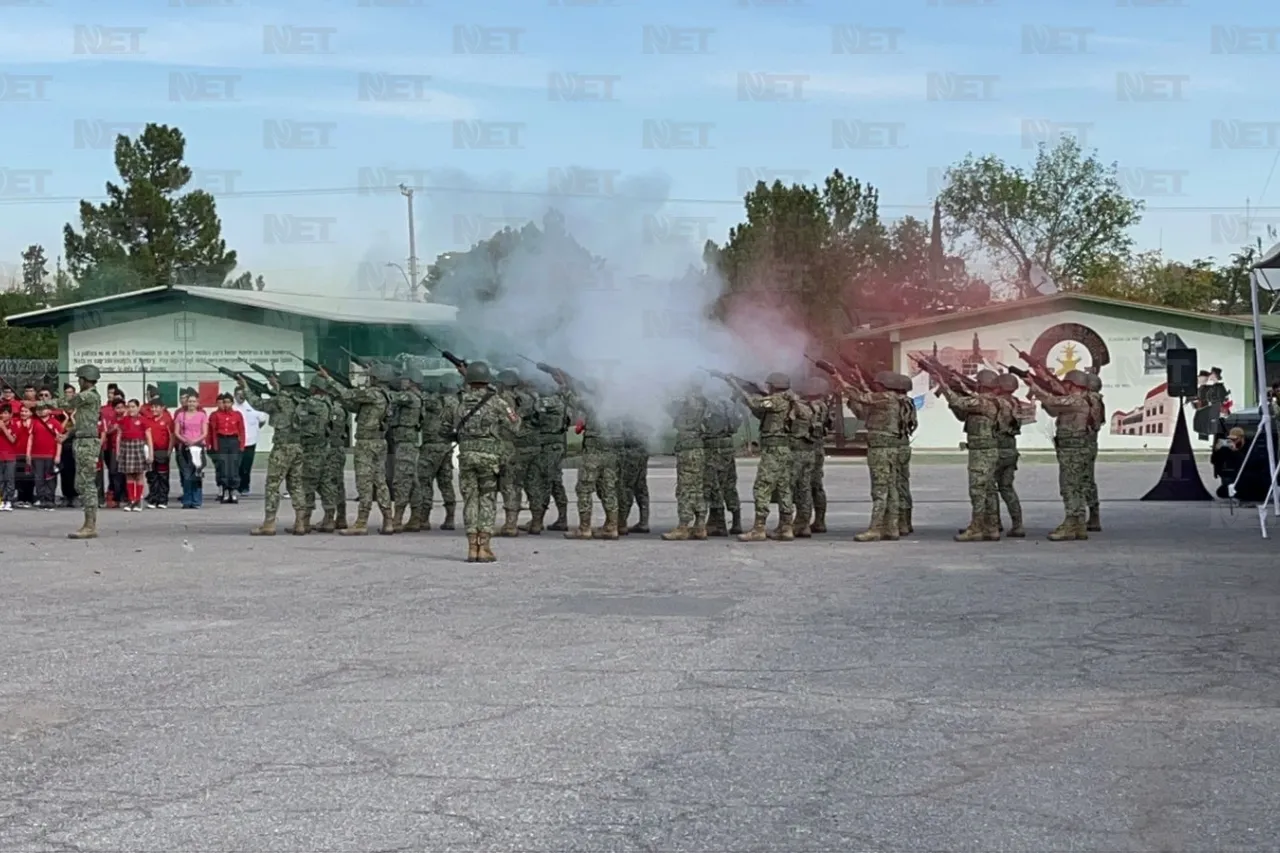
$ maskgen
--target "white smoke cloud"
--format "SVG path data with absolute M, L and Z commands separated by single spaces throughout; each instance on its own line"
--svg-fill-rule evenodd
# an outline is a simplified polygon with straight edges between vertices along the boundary
M 591 270 L 566 239 L 551 239 L 543 252 L 517 251 L 496 266 L 486 260 L 463 272 L 440 297 L 458 305 L 462 337 L 482 352 L 458 353 L 467 358 L 486 357 L 495 368 L 516 367 L 525 377 L 537 371 L 518 356 L 552 364 L 596 386 L 595 402 L 602 417 L 634 420 L 655 436 L 671 428 L 664 406 L 691 382 L 702 381 L 708 393 L 723 393 L 723 385 L 698 369 L 706 366 L 761 382 L 769 372 L 784 371 L 797 380 L 806 370 L 807 335 L 789 325 L 767 305 L 737 304 L 726 326 L 708 317 L 723 291 L 723 281 L 703 270 L 702 251 L 707 238 L 716 239 L 715 218 L 669 201 L 670 181 L 664 174 L 619 176 L 608 181 L 610 192 L 591 197 L 557 195 L 520 185 L 508 177 L 481 178 L 463 173 L 433 175 L 433 184 L 460 188 L 459 192 L 433 192 L 422 206 L 422 245 L 445 251 L 464 251 L 501 228 L 518 229 L 531 222 L 553 235 L 560 229 L 604 264 Z M 474 298 L 477 285 L 493 274 L 501 281 L 501 297 L 489 303 Z M 441 245 L 443 236 L 453 238 L 452 245 Z

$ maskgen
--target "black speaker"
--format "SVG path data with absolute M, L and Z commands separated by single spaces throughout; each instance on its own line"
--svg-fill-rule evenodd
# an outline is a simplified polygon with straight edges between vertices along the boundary
M 1193 348 L 1166 349 L 1166 359 L 1168 394 L 1172 398 L 1194 397 L 1197 392 L 1197 376 L 1198 370 L 1197 351 Z

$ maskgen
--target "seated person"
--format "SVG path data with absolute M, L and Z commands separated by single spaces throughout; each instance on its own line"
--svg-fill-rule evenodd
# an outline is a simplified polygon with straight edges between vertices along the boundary
M 1270 487 L 1269 466 L 1265 445 L 1255 444 L 1251 458 L 1243 429 L 1235 427 L 1228 432 L 1227 436 L 1219 441 L 1210 458 L 1214 476 L 1220 480 L 1221 484 L 1216 491 L 1217 497 L 1226 498 L 1230 497 L 1228 489 L 1232 483 L 1236 484 L 1236 499 L 1243 503 L 1256 503 L 1264 500 Z

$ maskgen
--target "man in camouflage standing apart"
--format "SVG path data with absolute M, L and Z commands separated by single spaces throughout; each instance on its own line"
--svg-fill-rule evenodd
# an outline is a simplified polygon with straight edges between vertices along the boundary
M 453 484 L 454 425 L 459 398 L 458 379 L 451 374 L 440 378 L 437 386 L 424 395 L 420 428 L 422 438 L 418 467 L 418 489 L 415 494 L 416 499 L 406 531 L 431 530 L 430 518 L 435 488 L 439 489 L 446 516 L 441 525 L 442 530 L 455 530 L 456 499 Z
M 395 533 L 390 495 L 385 476 L 387 448 L 385 426 L 391 397 L 385 386 L 394 376 L 394 370 L 388 364 L 372 364 L 368 371 L 368 384 L 360 388 L 344 388 L 330 377 L 326 370 L 320 373 L 328 391 L 346 410 L 354 412 L 356 418 L 354 456 L 355 477 L 358 496 L 358 512 L 355 524 L 341 531 L 340 535 L 366 536 L 372 505 L 376 499 L 382 518 L 381 534 Z
M 333 490 L 326 481 L 329 463 L 330 433 L 333 427 L 332 408 L 322 382 L 314 375 L 309 385 L 311 396 L 299 400 L 296 420 L 299 425 L 299 443 L 302 449 L 303 467 L 301 493 L 291 493 L 294 506 L 301 509 L 302 530 L 294 529 L 294 534 L 303 535 L 311 532 L 317 492 L 325 515 L 317 530 L 323 532 L 332 532 L 336 513 Z
M 395 446 L 394 475 L 390 488 L 393 501 L 393 525 L 396 533 L 405 532 L 405 515 L 418 497 L 419 431 L 423 404 L 421 388 L 424 378 L 420 371 L 410 366 L 400 378 L 400 389 L 392 397 L 392 408 L 388 433 L 390 446 Z
M 649 452 L 643 428 L 640 424 L 630 421 L 624 424 L 621 434 L 621 448 L 619 452 L 619 533 L 624 536 L 630 533 L 649 533 L 650 504 L 647 477 Z M 632 504 L 638 507 L 639 513 L 637 524 L 630 528 L 626 527 Z
M 1062 382 L 1066 394 L 1053 395 L 1034 385 L 1030 387 L 1031 394 L 1039 400 L 1047 413 L 1056 418 L 1055 447 L 1059 470 L 1059 484 L 1065 512 L 1064 521 L 1047 536 L 1050 541 L 1087 540 L 1087 502 L 1085 474 L 1089 459 L 1089 427 L 1091 408 L 1086 392 L 1088 378 L 1081 370 L 1068 371 Z
M 282 482 L 290 495 L 301 494 L 303 482 L 303 455 L 298 428 L 297 408 L 303 394 L 300 377 L 296 371 L 287 370 L 267 380 L 275 392 L 271 398 L 264 399 L 251 389 L 242 375 L 237 378 L 245 398 L 252 407 L 270 416 L 269 425 L 273 428 L 272 448 L 269 455 L 264 501 L 264 522 L 249 532 L 254 536 L 275 536 Z M 299 503 L 295 508 L 294 532 L 305 528 Z
M 100 378 L 100 371 L 95 365 L 84 365 L 75 370 L 80 391 L 56 397 L 51 403 L 59 410 L 68 413 L 71 419 L 71 435 L 65 440 L 71 442 L 75 463 L 75 487 L 82 503 L 83 521 L 81 529 L 67 535 L 70 540 L 96 539 L 97 493 L 95 478 L 97 464 L 101 450 L 101 439 L 98 433 L 98 422 L 103 403 L 95 387 Z
M 719 396 L 708 400 L 704 442 L 705 465 L 704 485 L 709 511 L 707 528 L 709 536 L 722 537 L 741 534 L 741 505 L 737 485 L 735 435 L 745 420 L 741 405 L 731 396 Z M 732 527 L 726 527 L 726 511 L 731 515 Z
M 1096 476 L 1096 467 L 1100 430 L 1107 422 L 1106 409 L 1101 391 L 1103 386 L 1100 377 L 1094 373 L 1086 373 L 1086 396 L 1090 403 L 1089 448 L 1088 464 L 1086 469 L 1085 498 L 1088 509 L 1087 531 L 1099 533 L 1102 529 L 1100 519 L 1100 507 Z
M 495 563 L 496 557 L 490 548 L 496 514 L 498 479 L 505 442 L 519 422 L 519 417 L 506 398 L 490 385 L 492 378 L 489 366 L 484 361 L 472 361 L 465 369 L 466 388 L 462 391 L 457 407 L 452 410 L 456 416 L 451 425 L 456 435 L 459 448 L 459 481 L 464 503 L 463 515 L 468 541 L 468 562 Z
M 519 527 L 532 535 L 540 535 L 544 530 L 567 529 L 567 523 L 562 528 L 544 527 L 545 517 L 550 505 L 555 484 L 563 493 L 562 466 L 569 419 L 568 410 L 570 398 L 566 390 L 554 387 L 550 389 L 543 388 L 538 396 L 535 424 L 538 441 L 537 452 L 527 473 L 526 487 L 531 513 L 531 521 Z M 563 522 L 564 508 L 562 503 L 560 509 Z
M 583 419 L 583 438 L 576 487 L 578 528 L 565 533 L 565 538 L 617 540 L 620 535 L 618 529 L 618 484 L 620 436 L 616 427 L 597 416 L 595 407 L 586 399 L 593 389 L 569 386 L 562 375 L 557 380 L 572 393 L 572 407 Z M 601 528 L 591 528 L 595 493 L 600 495 L 605 515 L 605 525 Z
M 855 536 L 854 540 L 860 542 L 896 541 L 900 538 L 898 510 L 898 469 L 901 439 L 903 435 L 899 394 L 889 389 L 911 382 L 907 377 L 888 371 L 879 372 L 870 386 L 864 389 L 854 388 L 840 376 L 833 377 L 844 400 L 848 402 L 865 425 L 867 433 L 867 458 L 872 500 L 871 520 L 867 530 Z
M 661 536 L 666 541 L 705 540 L 708 534 L 705 526 L 706 514 L 704 436 L 707 403 L 698 384 L 692 384 L 686 396 L 671 403 L 668 407 L 676 432 L 675 449 L 676 465 L 676 493 L 678 525 L 675 529 Z
M 766 377 L 766 395 L 749 394 L 734 378 L 717 373 L 712 374 L 727 381 L 730 387 L 753 415 L 760 419 L 760 454 L 753 489 L 755 516 L 752 529 L 739 537 L 740 541 L 757 542 L 772 538 L 782 541 L 792 541 L 794 537 L 793 523 L 795 510 L 792 487 L 794 479 L 791 426 L 794 411 L 799 400 L 790 389 L 790 377 L 783 373 L 775 372 Z M 770 500 L 776 495 L 779 508 L 779 524 L 772 537 L 766 531 Z
M 968 486 L 972 512 L 970 525 L 954 537 L 957 542 L 996 541 L 1000 538 L 998 528 L 1000 523 L 996 483 L 998 452 L 996 440 L 996 426 L 999 410 L 994 394 L 999 378 L 993 370 L 979 370 L 975 378 L 979 389 L 977 393 L 960 393 L 944 384 L 939 385 L 939 391 L 944 395 L 953 414 L 964 423 L 968 456 Z
M 998 375 L 995 401 L 1000 408 L 995 427 L 995 434 L 997 450 L 997 461 L 995 480 L 998 497 L 1007 507 L 1011 521 L 1010 527 L 1005 535 L 1010 538 L 1025 538 L 1025 532 L 1022 508 L 1014 485 L 1019 459 L 1017 442 L 1021 427 L 1017 402 L 1014 397 L 1020 386 L 1017 376 L 1007 373 Z
M 503 496 L 505 523 L 496 535 L 506 537 L 518 536 L 519 515 L 522 509 L 522 495 L 528 492 L 529 482 L 536 470 L 536 460 L 541 450 L 541 434 L 537 423 L 538 411 L 538 395 L 531 385 L 523 381 L 516 370 L 508 370 L 499 374 L 499 380 L 507 387 L 520 421 L 519 431 L 515 436 L 505 484 L 503 484 Z M 532 511 L 532 499 L 528 503 Z

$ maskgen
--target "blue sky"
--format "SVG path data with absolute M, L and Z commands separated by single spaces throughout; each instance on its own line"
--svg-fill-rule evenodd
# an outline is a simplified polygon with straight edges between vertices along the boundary
M 159 0 L 106 3 L 0 0 L 0 115 L 6 130 L 0 166 L 0 261 L 5 280 L 26 244 L 42 243 L 54 257 L 79 198 L 99 198 L 112 178 L 111 135 L 149 121 L 176 124 L 188 138 L 188 161 L 218 198 L 226 238 L 248 268 L 267 277 L 274 289 L 370 290 L 395 285 L 408 254 L 405 200 L 392 187 L 400 181 L 419 186 L 415 207 L 419 259 L 462 247 L 491 228 L 539 213 L 550 191 L 614 194 L 614 201 L 561 200 L 573 220 L 623 222 L 636 242 L 720 239 L 741 216 L 741 193 L 758 177 L 818 181 L 835 166 L 879 187 L 885 216 L 924 215 L 942 169 L 972 150 L 1030 164 L 1035 140 L 1072 132 L 1124 169 L 1124 182 L 1151 208 L 1136 235 L 1141 245 L 1181 257 L 1225 254 L 1280 219 L 1280 176 L 1267 180 L 1280 150 L 1280 119 L 1272 92 L 1280 61 L 1275 5 L 1249 0 L 1214 5 L 1200 0 L 1094 0 L 1090 2 L 922 0 L 893 4 L 812 0 L 528 0 L 524 2 L 417 0 Z M 1246 230 L 1245 198 L 1254 212 Z

